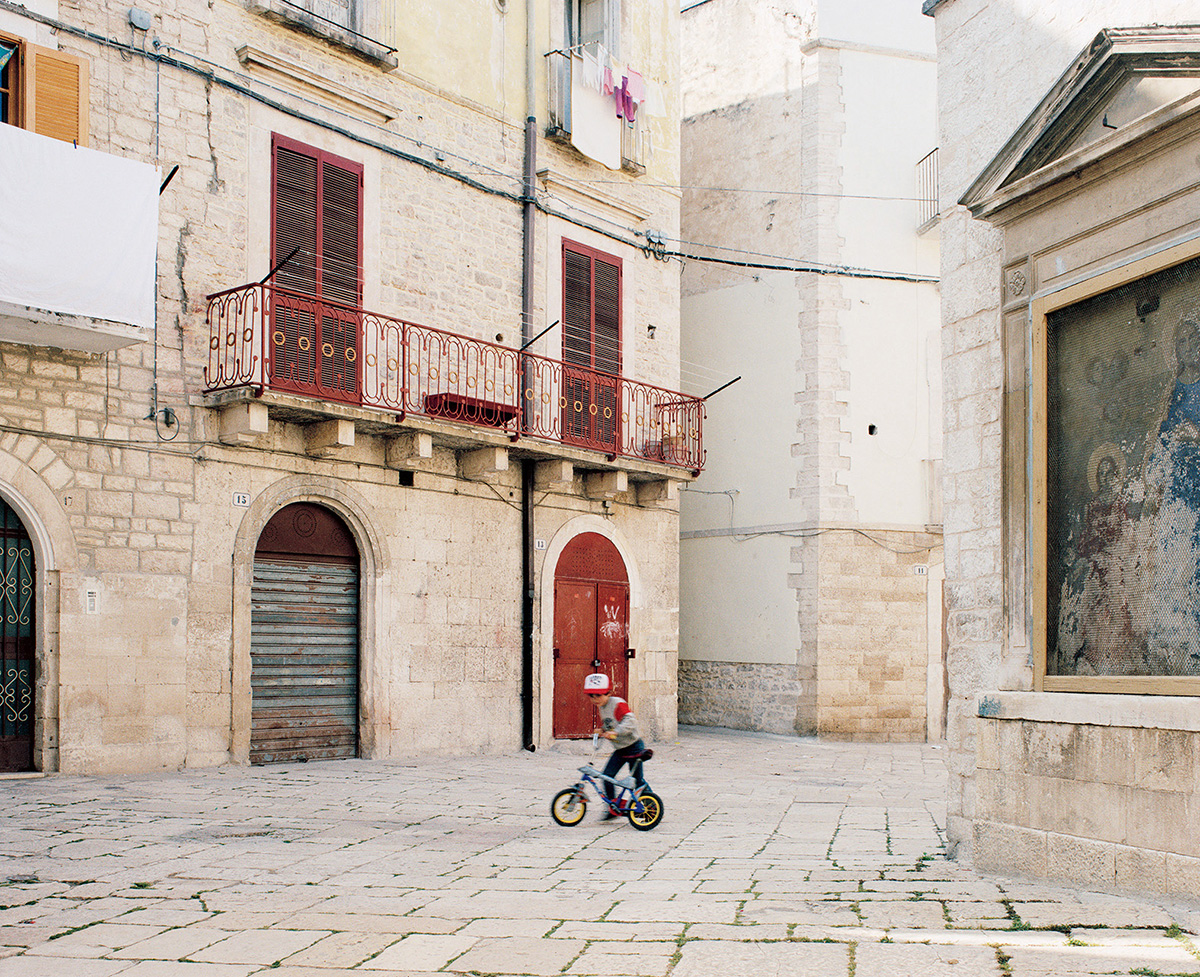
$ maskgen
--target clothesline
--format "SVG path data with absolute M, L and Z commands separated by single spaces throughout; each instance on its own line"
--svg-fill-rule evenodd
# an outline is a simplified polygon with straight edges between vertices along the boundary
M 602 44 L 593 43 L 574 47 L 568 52 L 572 58 L 573 66 L 581 72 L 580 79 L 584 86 L 605 96 L 613 98 L 616 116 L 633 122 L 637 113 L 642 107 L 649 114 L 662 117 L 667 114 L 661 87 L 655 82 L 646 80 L 641 73 L 615 59 Z

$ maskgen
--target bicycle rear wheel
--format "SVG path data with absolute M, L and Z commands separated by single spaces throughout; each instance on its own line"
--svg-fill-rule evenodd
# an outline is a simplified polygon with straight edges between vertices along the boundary
M 661 821 L 664 812 L 662 800 L 659 796 L 651 791 L 647 790 L 642 793 L 631 802 L 627 815 L 634 828 L 644 831 L 653 829 Z
M 555 822 L 563 826 L 574 826 L 581 822 L 586 814 L 587 800 L 585 795 L 575 787 L 560 790 L 552 799 L 551 810 L 552 816 Z

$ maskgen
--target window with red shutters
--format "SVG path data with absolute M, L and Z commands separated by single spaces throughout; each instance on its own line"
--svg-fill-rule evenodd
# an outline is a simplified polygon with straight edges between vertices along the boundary
M 564 439 L 611 452 L 617 449 L 620 434 L 619 415 L 620 334 L 621 320 L 621 262 L 618 258 L 570 241 L 563 241 L 563 277 L 564 379 L 563 435 Z
M 272 268 L 296 250 L 296 254 L 277 271 L 273 280 L 270 371 L 272 386 L 334 400 L 357 402 L 359 398 L 357 346 L 362 290 L 362 165 L 275 134 L 272 149 Z

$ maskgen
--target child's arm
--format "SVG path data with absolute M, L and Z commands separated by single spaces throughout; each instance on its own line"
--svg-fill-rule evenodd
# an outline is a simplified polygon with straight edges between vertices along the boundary
M 622 702 L 617 707 L 614 717 L 616 721 L 616 729 L 608 736 L 619 749 L 633 744 L 640 736 L 635 715 L 626 703 Z

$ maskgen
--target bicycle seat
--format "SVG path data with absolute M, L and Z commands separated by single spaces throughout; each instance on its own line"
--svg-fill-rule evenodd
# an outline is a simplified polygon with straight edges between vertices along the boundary
M 636 762 L 639 761 L 643 762 L 652 759 L 654 753 L 653 749 L 648 748 L 642 752 L 631 757 L 629 759 Z

